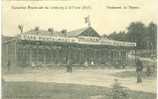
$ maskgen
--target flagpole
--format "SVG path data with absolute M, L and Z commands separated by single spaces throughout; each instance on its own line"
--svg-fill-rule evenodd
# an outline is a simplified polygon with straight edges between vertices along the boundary
M 91 27 L 91 23 L 89 21 L 88 26 L 89 27 Z
M 90 17 L 89 14 L 86 18 L 85 16 L 85 23 L 89 26 L 87 27 L 91 27 Z
M 92 27 L 91 26 L 90 16 L 88 14 L 88 27 Z
M 88 14 L 88 27 L 91 27 L 90 16 Z

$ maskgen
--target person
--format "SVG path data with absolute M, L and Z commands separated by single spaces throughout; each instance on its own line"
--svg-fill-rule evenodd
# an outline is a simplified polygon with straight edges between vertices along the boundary
M 8 61 L 7 65 L 7 69 L 9 72 L 10 68 L 10 64 L 11 65 L 10 61 Z
M 151 66 L 147 66 L 146 70 L 146 74 L 148 77 L 152 75 L 152 67 Z
M 157 69 L 156 65 L 157 67 L 157 57 L 153 57 L 153 63 L 152 65 L 153 73 L 155 73 Z
M 69 63 L 67 66 L 67 72 L 71 72 L 70 73 L 72 72 L 72 67 Z
M 122 69 L 125 69 L 126 65 L 125 62 L 122 66 Z
M 85 61 L 84 66 L 88 67 L 88 63 L 89 62 Z
M 138 57 L 136 60 L 136 67 L 137 79 L 137 83 L 142 83 L 142 78 L 143 66 L 142 62 Z
M 71 64 L 70 60 L 68 60 L 68 64 L 67 65 L 66 64 L 67 72 L 70 72 L 71 74 L 72 70 L 72 62 Z
M 36 66 L 34 62 L 32 62 L 31 65 L 34 70 Z

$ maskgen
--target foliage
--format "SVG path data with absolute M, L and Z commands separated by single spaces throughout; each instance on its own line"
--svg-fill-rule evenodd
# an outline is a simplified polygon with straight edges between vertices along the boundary
M 113 86 L 112 91 L 112 99 L 129 99 L 129 92 L 128 94 L 129 90 L 128 90 L 124 87 L 123 87 L 116 81 Z
M 145 27 L 144 23 L 140 22 L 133 22 L 128 26 L 127 31 L 128 32 L 122 31 L 118 32 L 120 33 L 115 32 L 111 33 L 108 37 L 115 40 L 123 41 L 132 42 L 136 42 L 137 46 L 137 49 L 156 49 L 156 45 L 157 33 L 157 26 L 156 24 L 152 22 L 150 23 L 146 26 Z
M 118 33 L 114 32 L 108 36 L 109 38 L 120 41 L 127 41 L 127 33 L 126 35 L 125 31 L 121 31 Z

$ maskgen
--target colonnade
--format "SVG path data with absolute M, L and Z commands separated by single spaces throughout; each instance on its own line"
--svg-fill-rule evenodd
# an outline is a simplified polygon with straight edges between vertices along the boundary
M 51 64 L 49 65 L 56 64 L 86 64 L 90 65 L 101 64 L 127 64 L 128 60 L 128 55 L 129 49 L 124 48 L 106 47 L 102 48 L 96 47 L 82 47 L 70 45 L 60 46 L 39 45 L 31 45 L 28 44 L 24 45 L 19 45 L 17 48 L 17 57 L 18 65 L 24 65 L 41 64 L 45 64 L 43 65 Z

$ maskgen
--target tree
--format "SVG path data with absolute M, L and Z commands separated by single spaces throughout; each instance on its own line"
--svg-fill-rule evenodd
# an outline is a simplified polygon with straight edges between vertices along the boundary
M 121 31 L 118 33 L 114 32 L 108 36 L 110 38 L 114 40 L 123 41 L 127 41 L 127 33 L 126 35 L 125 31 Z
M 117 35 L 117 40 L 122 41 L 127 41 L 127 33 L 126 35 L 125 31 L 120 31 Z
M 108 37 L 111 39 L 116 40 L 117 38 L 117 34 L 118 33 L 115 32 L 111 33 Z
M 156 43 L 157 37 L 157 25 L 152 22 L 148 25 L 147 30 L 147 36 L 151 38 L 149 38 L 150 43 L 150 47 L 154 48 L 155 49 L 156 49 L 156 45 L 157 41 Z
M 128 40 L 131 42 L 136 42 L 138 50 L 139 49 L 140 49 L 144 48 L 143 39 L 143 38 L 146 33 L 146 28 L 144 24 L 140 22 L 132 22 L 127 29 L 128 29 L 127 36 L 128 34 Z
M 141 22 L 133 22 L 128 26 L 127 30 L 127 34 L 125 31 L 120 31 L 119 33 L 115 32 L 111 33 L 108 37 L 111 39 L 120 41 L 135 42 L 136 42 L 137 46 L 136 48 L 139 49 L 143 49 L 154 50 L 156 49 L 157 41 L 156 43 L 157 37 L 157 25 L 152 22 L 147 26 L 146 26 Z

